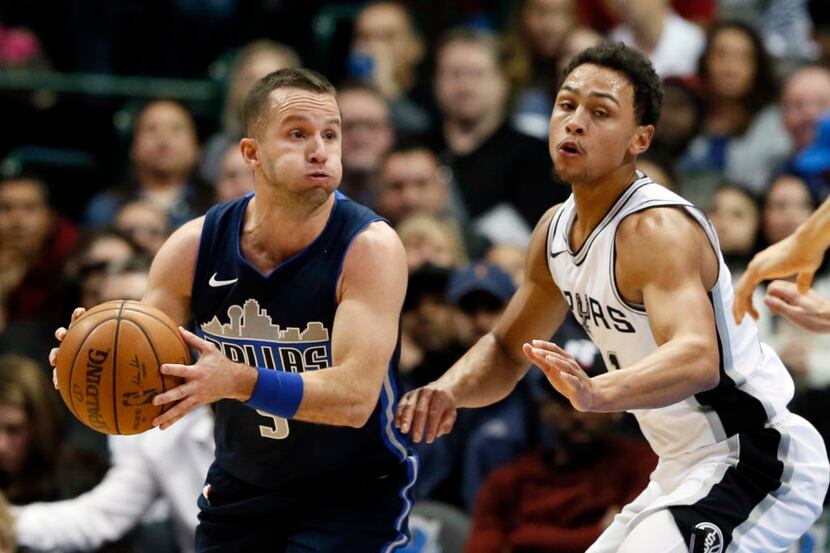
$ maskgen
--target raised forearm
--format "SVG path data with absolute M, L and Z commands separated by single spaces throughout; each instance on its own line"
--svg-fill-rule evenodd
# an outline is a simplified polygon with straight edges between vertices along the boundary
M 796 230 L 795 235 L 798 246 L 819 252 L 822 252 L 830 246 L 830 199 L 824 201 L 818 209 Z
M 710 389 L 717 385 L 719 376 L 718 355 L 704 340 L 691 337 L 671 340 L 633 365 L 592 378 L 595 400 L 592 411 L 605 412 L 658 408 L 674 404 L 700 392 Z
M 484 336 L 440 378 L 435 382 L 435 386 L 449 391 L 455 399 L 457 407 L 479 407 L 489 405 L 506 397 L 513 389 L 518 381 L 526 374 L 529 364 L 524 360 L 514 359 L 491 332 Z

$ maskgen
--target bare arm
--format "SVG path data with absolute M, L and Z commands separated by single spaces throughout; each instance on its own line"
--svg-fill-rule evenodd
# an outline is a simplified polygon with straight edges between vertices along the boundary
M 192 286 L 204 217 L 200 217 L 187 223 L 175 231 L 162 246 L 154 258 L 149 274 L 148 287 L 141 301 L 158 308 L 167 314 L 177 325 L 184 325 L 190 318 L 190 303 Z
M 557 208 L 553 207 L 543 216 L 533 233 L 526 260 L 526 279 L 512 298 L 494 330 L 483 337 L 437 381 L 406 394 L 400 403 L 396 419 L 397 426 L 404 432 L 412 431 L 414 441 L 419 442 L 426 428 L 427 442 L 449 431 L 454 421 L 456 407 L 478 407 L 491 404 L 505 397 L 526 373 L 530 365 L 522 352 L 523 344 L 534 338 L 551 336 L 564 318 L 569 308 L 564 298 L 552 279 L 548 270 L 546 248 L 548 226 Z
M 822 262 L 825 250 L 830 246 L 830 199 L 828 199 L 790 236 L 758 253 L 751 261 L 735 288 L 735 297 L 733 312 L 736 322 L 740 323 L 747 311 L 753 318 L 758 319 L 758 314 L 752 303 L 752 294 L 756 286 L 763 281 L 797 275 L 796 281 L 799 292 L 803 294 L 810 288 L 814 274 Z
M 360 427 L 365 424 L 377 403 L 382 384 L 397 342 L 400 313 L 406 289 L 407 271 L 404 248 L 394 230 L 384 223 L 375 223 L 356 238 L 345 259 L 341 283 L 341 297 L 335 317 L 332 335 L 333 369 L 303 373 L 304 395 L 295 419 L 312 422 Z
M 204 216 L 187 223 L 175 231 L 164 243 L 154 258 L 150 271 L 147 290 L 142 298 L 142 302 L 160 309 L 168 315 L 177 325 L 184 325 L 189 319 L 191 290 Z M 56 329 L 55 336 L 60 343 L 68 330 L 64 327 Z M 55 367 L 58 347 L 50 350 L 49 363 Z M 70 322 L 77 320 L 86 310 L 79 307 L 74 310 Z M 57 379 L 53 370 L 53 382 L 57 389 Z
M 383 222 L 371 225 L 354 240 L 345 258 L 339 289 L 340 297 L 332 331 L 333 367 L 302 373 L 303 385 L 302 401 L 293 419 L 332 425 L 359 427 L 366 423 L 375 407 L 388 365 L 396 345 L 400 311 L 405 293 L 407 275 L 404 249 L 394 231 Z M 183 330 L 184 340 L 201 354 L 196 365 L 163 365 L 162 372 L 184 378 L 185 383 L 155 398 L 153 403 L 179 402 L 153 422 L 164 430 L 196 406 L 225 398 L 245 401 L 249 399 L 257 382 L 258 372 L 256 368 L 230 361 L 215 346 Z
M 719 376 L 719 360 L 714 314 L 707 292 L 717 278 L 717 259 L 702 228 L 677 209 L 651 209 L 629 217 L 621 223 L 616 239 L 618 255 L 616 274 L 621 291 L 630 299 L 641 299 L 646 308 L 652 333 L 658 346 L 656 350 L 631 366 L 589 378 L 569 354 L 551 344 L 534 343 L 534 347 L 528 347 L 529 356 L 539 363 L 556 389 L 568 397 L 578 410 L 605 412 L 664 407 L 716 386 Z

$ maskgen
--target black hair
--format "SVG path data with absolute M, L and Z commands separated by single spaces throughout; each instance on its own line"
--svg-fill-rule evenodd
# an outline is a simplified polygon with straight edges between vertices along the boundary
M 576 56 L 565 68 L 562 73 L 560 87 L 570 73 L 579 66 L 586 64 L 591 64 L 611 69 L 624 75 L 632 85 L 634 92 L 634 107 L 639 125 L 656 125 L 659 120 L 662 103 L 663 93 L 661 81 L 648 58 L 636 49 L 627 46 L 620 42 L 603 41 L 599 44 L 584 50 Z
M 715 23 L 707 32 L 707 41 L 698 63 L 698 73 L 703 82 L 709 87 L 709 75 L 706 61 L 711 52 L 714 39 L 722 30 L 736 30 L 744 34 L 749 40 L 752 45 L 755 72 L 753 82 L 745 95 L 741 100 L 745 107 L 754 115 L 767 105 L 773 103 L 778 96 L 778 82 L 774 73 L 774 63 L 764 44 L 759 32 L 750 24 L 737 20 L 722 20 Z
M 51 208 L 51 196 L 49 184 L 43 177 L 32 172 L 21 172 L 5 176 L 0 176 L 0 188 L 14 182 L 29 182 L 34 184 L 41 194 L 45 204 Z
M 321 94 L 329 94 L 336 97 L 336 89 L 326 77 L 315 71 L 304 68 L 285 68 L 270 73 L 253 85 L 245 100 L 243 110 L 243 119 L 246 135 L 251 136 L 254 129 L 260 121 L 269 96 L 272 91 L 281 88 L 297 88 Z

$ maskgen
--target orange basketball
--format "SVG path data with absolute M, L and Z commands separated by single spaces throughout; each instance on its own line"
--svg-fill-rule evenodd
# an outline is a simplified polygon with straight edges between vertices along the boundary
M 169 406 L 156 406 L 151 403 L 155 396 L 180 384 L 182 379 L 160 374 L 160 366 L 165 363 L 190 364 L 189 351 L 173 321 L 158 309 L 135 301 L 117 300 L 104 303 L 92 308 L 70 325 L 57 354 L 56 369 L 59 390 L 64 401 L 72 413 L 87 426 L 105 434 L 138 434 L 151 428 L 153 420 Z

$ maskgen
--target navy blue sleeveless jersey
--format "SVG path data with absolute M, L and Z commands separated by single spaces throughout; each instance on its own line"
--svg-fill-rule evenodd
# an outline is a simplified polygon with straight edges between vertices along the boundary
M 308 247 L 264 276 L 241 256 L 239 244 L 243 215 L 252 195 L 212 207 L 205 216 L 192 290 L 191 311 L 196 332 L 203 338 L 217 345 L 231 360 L 270 369 L 298 372 L 326 369 L 332 365 L 331 336 L 337 303 L 336 290 L 345 255 L 353 239 L 371 223 L 383 219 L 337 191 L 334 206 L 324 230 Z M 376 406 L 367 424 L 360 429 L 322 425 L 280 418 L 253 409 L 234 399 L 217 402 L 215 432 L 217 464 L 236 478 L 253 485 L 276 490 L 300 490 L 381 477 L 398 467 L 410 452 L 407 444 L 392 423 L 397 401 L 397 367 L 400 349 L 396 347 Z

